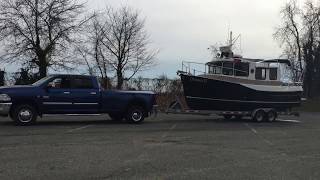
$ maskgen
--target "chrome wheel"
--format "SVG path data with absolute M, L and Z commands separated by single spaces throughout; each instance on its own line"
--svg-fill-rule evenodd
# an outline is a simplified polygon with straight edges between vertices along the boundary
M 135 111 L 132 113 L 132 117 L 131 117 L 133 121 L 138 122 L 142 119 L 143 115 L 144 114 L 140 111 Z
M 26 105 L 16 105 L 13 110 L 12 113 L 12 118 L 16 124 L 17 125 L 31 125 L 35 123 L 38 115 L 36 110 L 34 106 L 25 104 Z
M 18 114 L 18 117 L 19 121 L 24 122 L 22 123 L 27 123 L 31 121 L 32 121 L 33 117 L 33 114 L 31 110 L 29 109 L 21 109 Z
M 144 108 L 143 108 L 140 106 L 132 106 L 132 107 L 128 109 L 126 119 L 127 121 L 133 123 L 137 124 L 143 122 L 145 117 L 145 115 Z

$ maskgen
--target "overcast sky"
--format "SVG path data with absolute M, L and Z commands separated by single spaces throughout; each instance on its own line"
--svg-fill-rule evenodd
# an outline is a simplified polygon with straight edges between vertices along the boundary
M 146 71 L 142 75 L 148 77 L 155 77 L 166 73 L 171 78 L 176 77 L 176 71 L 181 68 L 181 60 L 202 62 L 204 63 L 210 61 L 212 57 L 208 48 L 210 45 L 225 44 L 228 36 L 228 30 L 232 30 L 235 36 L 241 33 L 241 53 L 244 57 L 253 58 L 278 58 L 281 54 L 281 50 L 278 43 L 272 37 L 276 26 L 280 24 L 280 9 L 289 0 L 86 0 L 89 10 L 102 9 L 107 6 L 118 7 L 125 5 L 135 8 L 141 12 L 141 17 L 146 18 L 146 28 L 149 33 L 152 47 L 160 50 L 157 59 L 158 65 L 151 71 Z M 240 46 L 239 40 L 237 44 L 238 50 Z
M 165 73 L 171 77 L 175 77 L 175 73 L 181 66 L 181 60 L 189 60 L 201 62 L 205 62 L 209 61 L 211 57 L 210 53 L 207 49 L 210 45 L 219 44 L 224 44 L 227 39 L 229 29 L 233 31 L 235 35 L 241 34 L 241 42 L 242 56 L 250 58 L 278 58 L 281 54 L 281 50 L 278 43 L 273 39 L 272 35 L 276 26 L 280 23 L 279 11 L 284 5 L 287 0 L 88 0 L 88 4 L 91 8 L 100 9 L 108 5 L 117 7 L 123 5 L 128 5 L 139 10 L 142 16 L 146 18 L 146 28 L 153 43 L 152 46 L 160 49 L 158 56 L 158 65 L 155 70 L 143 73 L 148 76 L 156 76 Z M 238 42 L 238 49 L 241 47 Z

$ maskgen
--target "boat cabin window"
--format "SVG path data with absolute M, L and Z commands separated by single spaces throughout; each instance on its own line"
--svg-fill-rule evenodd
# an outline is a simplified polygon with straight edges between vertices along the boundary
M 213 64 L 209 65 L 209 73 L 212 74 L 221 74 L 231 76 L 235 75 L 236 76 L 246 76 L 246 78 L 249 74 L 249 63 L 237 62 L 238 63 L 230 62 L 216 62 Z
M 212 74 L 222 74 L 222 62 L 217 62 L 213 65 L 209 65 L 209 73 Z
M 270 68 L 269 71 L 269 79 L 272 80 L 277 80 L 277 68 Z
M 248 76 L 249 74 L 249 63 L 248 63 L 238 62 L 240 63 L 236 63 L 234 64 L 235 76 Z
M 223 75 L 231 75 L 232 77 L 233 73 L 233 67 L 234 63 L 232 62 L 224 62 L 223 65 Z
M 258 80 L 265 80 L 266 78 L 266 68 L 256 68 L 255 78 Z

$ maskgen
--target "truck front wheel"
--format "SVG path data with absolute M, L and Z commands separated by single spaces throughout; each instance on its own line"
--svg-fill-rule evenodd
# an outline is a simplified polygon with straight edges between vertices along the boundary
M 129 122 L 137 124 L 143 122 L 145 117 L 144 109 L 140 106 L 133 106 L 129 108 L 127 112 L 126 119 Z
M 26 125 L 30 125 L 36 122 L 37 116 L 38 116 L 37 113 L 36 109 L 32 106 L 28 105 L 18 105 L 13 109 L 12 116 L 13 119 L 16 124 L 17 125 L 21 125 L 25 126 Z

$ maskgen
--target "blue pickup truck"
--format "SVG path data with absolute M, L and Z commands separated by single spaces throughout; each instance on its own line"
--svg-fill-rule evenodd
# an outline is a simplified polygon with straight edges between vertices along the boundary
M 92 76 L 76 75 L 51 75 L 40 80 L 31 85 L 22 86 L 2 87 L 0 89 L 0 116 L 10 116 L 17 125 L 30 125 L 35 123 L 38 116 L 42 116 L 44 114 L 100 114 L 107 113 L 114 120 L 120 120 L 125 119 L 129 122 L 134 123 L 140 123 L 153 112 L 156 106 L 155 93 L 148 91 L 129 91 L 103 90 L 100 85 L 96 77 Z

